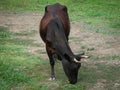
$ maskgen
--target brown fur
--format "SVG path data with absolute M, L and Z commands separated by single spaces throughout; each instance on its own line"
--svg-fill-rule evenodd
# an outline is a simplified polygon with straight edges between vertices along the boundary
M 52 13 L 53 9 L 52 11 L 52 5 L 49 5 L 48 7 L 47 5 L 45 9 L 48 11 L 45 11 L 45 13 L 40 23 L 40 34 L 43 41 L 46 42 L 46 38 L 47 26 L 50 21 L 50 20 L 54 18 L 53 15 L 53 11 Z M 68 14 L 67 12 L 67 7 L 59 4 L 58 11 L 57 9 L 56 14 L 61 20 L 62 21 L 65 32 L 65 34 L 68 41 L 68 38 L 70 30 L 70 26 Z M 65 9 L 66 11 L 62 10 Z

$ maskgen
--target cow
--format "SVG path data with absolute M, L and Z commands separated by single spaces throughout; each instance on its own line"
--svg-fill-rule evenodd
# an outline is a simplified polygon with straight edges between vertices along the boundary
M 43 18 L 41 19 L 40 26 L 40 35 L 45 44 L 46 48 L 46 51 L 48 55 L 50 61 L 51 69 L 51 75 L 50 80 L 54 80 L 55 78 L 54 67 L 56 59 L 60 60 L 62 63 L 63 68 L 65 73 L 68 78 L 68 79 L 71 84 L 75 84 L 77 81 L 78 75 L 78 71 L 81 65 L 81 58 L 86 57 L 85 55 L 84 57 L 84 53 L 76 55 L 73 53 L 68 43 L 70 30 L 69 15 L 68 17 L 67 7 L 58 3 L 51 5 L 47 5 L 45 8 L 45 12 Z

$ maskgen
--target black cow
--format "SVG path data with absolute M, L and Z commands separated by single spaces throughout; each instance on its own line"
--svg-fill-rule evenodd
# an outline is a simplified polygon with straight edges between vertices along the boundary
M 67 7 L 59 4 L 57 3 L 58 4 L 49 5 L 45 7 L 45 13 L 41 21 L 40 26 L 40 35 L 43 41 L 45 42 L 46 46 L 46 50 L 50 61 L 51 67 L 51 78 L 49 79 L 53 80 L 55 79 L 54 68 L 54 66 L 56 58 L 60 60 L 61 60 L 65 73 L 67 76 L 71 84 L 75 84 L 77 82 L 78 72 L 79 69 L 81 65 L 81 63 L 80 59 L 85 56 L 83 54 L 75 55 L 73 53 L 70 48 L 70 47 L 68 43 L 68 38 L 70 30 L 69 18 L 68 15 L 67 11 Z

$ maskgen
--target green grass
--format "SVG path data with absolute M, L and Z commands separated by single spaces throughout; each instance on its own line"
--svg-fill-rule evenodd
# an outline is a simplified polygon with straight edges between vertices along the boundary
M 1 41 L 0 46 L 0 90 L 9 90 L 13 88 L 23 88 L 23 90 L 27 89 L 29 90 L 29 88 L 33 88 L 35 90 L 34 88 L 36 88 L 36 85 L 32 85 L 33 82 L 32 81 L 33 77 L 31 75 L 31 70 L 33 70 L 32 68 L 36 66 L 37 65 L 43 64 L 46 62 L 43 62 L 41 58 L 36 56 L 32 55 L 29 53 L 28 52 L 26 45 L 30 44 L 30 42 L 25 40 L 26 41 L 22 40 L 23 42 L 27 42 L 25 43 L 19 43 L 21 40 L 16 41 L 16 38 L 10 37 L 15 34 L 11 33 L 13 32 L 9 32 L 9 30 L 5 27 L 0 26 L 0 43 Z M 41 75 L 42 78 L 45 75 Z
M 103 23 L 108 26 L 114 28 L 120 28 L 120 4 L 119 6 L 120 1 L 118 0 L 99 0 L 101 1 L 95 0 L 75 0 L 77 1 L 73 0 L 59 0 L 61 1 L 55 0 L 45 0 L 47 1 L 43 0 L 22 0 L 18 1 L 14 0 L 1 0 L 0 3 L 0 9 L 3 10 L 20 10 L 24 11 L 28 10 L 37 11 L 43 12 L 44 11 L 44 7 L 49 4 L 52 4 L 58 2 L 62 4 L 65 4 L 68 8 L 69 13 L 70 17 L 71 20 L 74 21 L 81 21 L 81 20 L 88 24 L 98 24 L 98 25 L 102 23 Z
M 70 14 L 72 10 L 71 18 L 72 17 L 76 17 L 73 19 L 77 20 L 81 20 L 79 19 L 86 21 L 84 22 L 88 22 L 89 24 L 93 23 L 94 24 L 104 23 L 110 26 L 111 27 L 116 28 L 120 28 L 119 25 L 120 27 L 119 23 L 120 24 L 119 20 L 120 20 L 119 14 L 120 14 L 119 12 L 120 8 L 119 10 L 120 6 L 119 5 L 120 1 L 116 0 L 99 0 L 101 1 L 95 0 L 83 0 L 83 2 L 79 3 L 81 2 L 77 1 L 71 5 L 70 3 L 69 7 L 70 5 Z
M 0 83 L 1 81 L 0 86 L 0 90 L 7 90 L 11 88 L 12 88 L 13 85 L 17 85 L 15 86 L 22 84 L 20 85 L 24 84 L 29 81 L 29 77 L 28 76 L 23 74 L 23 69 L 19 67 L 20 65 L 21 64 L 16 62 L 18 61 L 15 59 L 18 59 L 19 55 L 22 51 L 22 48 L 24 47 L 13 45 L 9 45 L 10 38 L 11 38 L 9 34 L 11 33 L 6 29 L 8 28 L 0 27 L 0 43 L 1 41 L 0 46 Z
M 8 28 L 6 27 L 0 26 L 0 90 L 53 90 L 84 90 L 92 88 L 95 84 L 100 82 L 100 80 L 104 80 L 105 88 L 107 90 L 119 90 L 120 86 L 119 85 L 115 86 L 115 84 L 119 84 L 120 83 L 120 79 L 119 75 L 120 67 L 115 65 L 109 65 L 107 66 L 103 63 L 95 63 L 95 65 L 87 63 L 83 63 L 79 73 L 78 84 L 74 85 L 69 84 L 62 68 L 62 67 L 61 63 L 56 63 L 55 69 L 57 78 L 56 80 L 52 82 L 48 80 L 50 71 L 49 61 L 36 55 L 30 53 L 28 50 L 27 46 L 39 47 L 39 45 L 36 45 L 32 39 L 20 39 L 19 37 L 24 36 L 34 36 L 35 32 L 35 30 L 16 33 L 14 32 L 10 32 Z M 111 35 L 119 36 L 120 34 L 120 16 L 119 18 L 120 12 L 120 4 L 119 6 L 120 1 L 118 0 L 60 0 L 59 3 L 67 5 L 70 17 L 70 20 L 73 21 L 77 22 L 81 21 L 89 25 L 97 25 L 101 24 L 109 27 L 114 29 L 109 30 L 105 29 L 101 29 L 92 30 L 98 33 L 101 33 Z M 43 12 L 44 8 L 47 4 L 51 4 L 57 2 L 59 1 L 57 0 L 8 0 L 0 0 L 0 8 L 1 12 L 3 11 L 10 10 L 9 13 L 12 11 L 16 13 L 16 11 L 20 12 L 21 11 L 36 11 Z M 119 60 L 120 56 L 113 55 L 109 55 L 109 56 L 102 57 L 96 56 L 91 56 L 90 60 L 94 61 L 105 60 Z M 96 49 L 93 47 L 89 47 L 81 46 L 81 49 L 85 49 L 89 51 L 93 51 Z M 41 53 L 40 49 L 35 53 Z M 74 38 L 73 38 L 70 38 L 76 41 L 78 40 Z M 18 38 L 14 38 L 17 36 Z
M 114 87 L 116 86 L 113 84 L 118 83 L 120 83 L 119 72 L 119 66 L 111 65 L 106 66 L 105 64 L 101 63 L 96 63 L 92 66 L 87 63 L 82 64 L 82 66 L 79 72 L 78 84 L 74 85 L 69 84 L 62 68 L 61 62 L 56 63 L 55 70 L 57 79 L 54 81 L 50 81 L 48 80 L 50 71 L 49 61 L 28 52 L 27 45 L 30 44 L 33 46 L 34 46 L 32 41 L 30 42 L 25 40 L 25 42 L 27 43 L 23 43 L 21 44 L 17 42 L 15 36 L 17 36 L 21 34 L 22 37 L 25 34 L 18 33 L 14 33 L 9 31 L 7 27 L 4 27 L 0 26 L 0 71 L 0 90 L 11 90 L 9 89 L 16 90 L 85 90 L 90 88 L 94 86 L 95 84 L 100 82 L 100 80 L 104 80 L 104 82 L 103 83 L 107 86 L 103 87 L 107 90 L 107 89 L 111 90 L 114 89 L 118 90 L 119 86 Z M 110 55 L 112 56 L 103 57 L 99 57 L 91 56 L 92 61 L 95 60 L 99 60 L 103 59 L 113 60 L 120 59 L 120 57 L 118 56 L 114 56 Z M 30 36 L 35 34 L 33 31 L 32 35 L 29 31 L 28 33 L 30 33 Z M 94 50 L 91 48 L 89 48 L 89 50 Z M 18 41 L 20 40 L 21 41 L 19 38 Z M 24 42 L 24 39 L 22 39 L 23 40 Z
M 15 35 L 20 36 L 29 36 L 29 35 L 33 36 L 36 32 L 35 30 L 30 30 L 32 31 L 22 31 L 18 33 L 17 32 L 13 34 Z
M 69 17 L 70 15 L 70 20 L 73 21 L 77 22 L 81 21 L 87 24 L 99 26 L 100 25 L 104 25 L 102 26 L 113 28 L 113 30 L 102 29 L 92 30 L 95 31 L 98 33 L 108 34 L 111 35 L 115 35 L 119 36 L 120 34 L 120 15 L 120 4 L 119 6 L 120 1 L 118 0 L 86 0 L 59 0 L 61 1 L 55 0 L 1 0 L 0 3 L 0 10 L 4 11 L 5 10 L 10 10 L 19 12 L 22 11 L 33 11 L 44 12 L 44 7 L 49 4 L 52 4 L 58 2 L 62 4 L 64 4 L 68 7 Z M 10 11 L 9 13 L 11 13 Z
M 108 30 L 102 29 L 98 29 L 93 31 L 97 32 L 95 33 L 100 33 L 109 35 L 120 36 L 120 30 Z

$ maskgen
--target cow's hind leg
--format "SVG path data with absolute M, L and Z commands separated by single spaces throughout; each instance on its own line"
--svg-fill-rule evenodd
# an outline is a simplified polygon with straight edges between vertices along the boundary
M 51 69 L 51 76 L 49 80 L 55 80 L 55 76 L 54 69 L 55 61 L 53 55 L 55 55 L 51 52 L 52 51 L 46 48 L 47 53 L 50 61 Z

